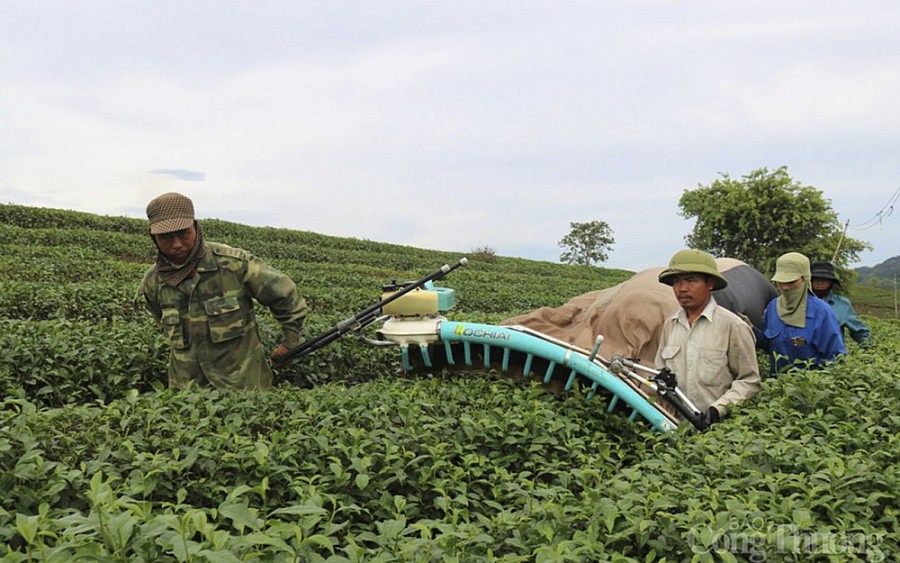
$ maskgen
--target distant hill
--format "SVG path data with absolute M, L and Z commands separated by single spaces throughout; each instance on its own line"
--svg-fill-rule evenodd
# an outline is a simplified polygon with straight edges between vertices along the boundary
M 862 267 L 855 269 L 858 284 L 881 287 L 893 287 L 895 278 L 900 278 L 900 256 L 895 256 L 873 267 Z

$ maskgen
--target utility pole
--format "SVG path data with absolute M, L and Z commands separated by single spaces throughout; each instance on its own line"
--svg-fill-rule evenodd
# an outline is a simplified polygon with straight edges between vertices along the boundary
M 849 218 L 845 223 L 844 228 L 842 232 L 831 260 L 832 264 L 835 264 L 837 256 L 843 240 L 846 234 L 847 230 L 849 226 Z

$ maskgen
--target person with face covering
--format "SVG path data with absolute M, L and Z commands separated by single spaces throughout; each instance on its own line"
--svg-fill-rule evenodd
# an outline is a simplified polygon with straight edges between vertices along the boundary
M 303 342 L 300 333 L 308 309 L 304 299 L 291 279 L 247 251 L 206 240 L 200 223 L 195 220 L 193 202 L 182 194 L 171 192 L 159 196 L 148 204 L 149 233 L 158 251 L 156 263 L 145 274 L 141 286 L 146 305 L 158 323 L 169 346 L 168 381 L 170 389 L 194 386 L 254 390 L 268 389 L 272 384 L 273 374 L 262 345 L 254 310 L 254 300 L 269 308 L 282 328 L 282 341 L 271 357 L 276 357 Z
M 666 269 L 659 274 L 658 281 L 672 287 L 680 308 L 675 314 L 667 318 L 663 325 L 655 364 L 661 368 L 668 368 L 676 375 L 677 385 L 702 413 L 707 425 L 717 422 L 729 413 L 729 406 L 750 399 L 759 393 L 761 381 L 752 330 L 739 316 L 718 304 L 711 293 L 728 286 L 728 281 L 718 270 L 715 260 L 707 253 L 692 248 L 675 253 Z
M 828 304 L 832 310 L 842 331 L 846 330 L 852 339 L 862 347 L 867 347 L 871 345 L 871 336 L 869 328 L 857 315 L 850 300 L 845 296 L 835 293 L 834 289 L 841 287 L 840 281 L 836 275 L 834 265 L 830 262 L 820 261 L 811 263 L 811 284 L 813 293 Z
M 818 369 L 837 360 L 846 353 L 844 342 L 835 316 L 828 304 L 811 293 L 811 275 L 809 259 L 801 253 L 791 252 L 779 257 L 776 262 L 776 272 L 772 279 L 782 294 L 770 302 L 765 310 L 763 330 L 754 329 L 757 339 L 757 348 L 765 350 L 769 355 L 771 373 L 776 374 L 786 371 L 793 366 Z

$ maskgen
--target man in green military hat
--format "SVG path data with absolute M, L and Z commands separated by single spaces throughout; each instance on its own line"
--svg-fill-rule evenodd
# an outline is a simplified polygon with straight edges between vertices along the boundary
M 664 321 L 656 358 L 656 366 L 668 368 L 676 375 L 678 386 L 703 414 L 706 424 L 717 422 L 729 413 L 729 406 L 752 398 L 759 393 L 761 382 L 752 329 L 740 317 L 716 303 L 712 293 L 727 286 L 727 279 L 719 272 L 713 256 L 698 250 L 686 249 L 678 252 L 670 260 L 668 267 L 659 274 L 659 281 L 672 287 L 681 309 Z
M 144 276 L 141 288 L 147 306 L 157 321 L 171 349 L 168 366 L 169 387 L 210 386 L 218 388 L 256 390 L 270 388 L 274 375 L 262 345 L 254 310 L 254 300 L 269 308 L 282 329 L 282 342 L 272 354 L 273 358 L 300 344 L 302 326 L 308 311 L 306 303 L 291 279 L 247 251 L 204 239 L 203 228 L 195 218 L 193 202 L 182 194 L 171 192 L 156 197 L 147 206 L 150 236 L 157 248 L 157 260 Z

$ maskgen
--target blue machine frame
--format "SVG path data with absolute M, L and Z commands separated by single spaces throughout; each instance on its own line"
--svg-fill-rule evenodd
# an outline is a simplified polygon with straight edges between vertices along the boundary
M 489 368 L 495 359 L 499 362 L 502 371 L 509 372 L 511 352 L 518 352 L 524 355 L 525 361 L 522 376 L 527 379 L 534 375 L 544 384 L 550 383 L 556 369 L 568 370 L 564 391 L 571 391 L 580 376 L 590 384 L 589 399 L 602 387 L 612 395 L 607 409 L 610 413 L 623 401 L 631 410 L 630 419 L 634 420 L 639 416 L 647 421 L 654 429 L 665 432 L 674 430 L 678 425 L 633 387 L 608 370 L 596 359 L 586 354 L 581 350 L 520 327 L 511 327 L 441 320 L 438 329 L 438 335 L 448 365 L 462 365 L 472 368 Z M 541 358 L 549 362 L 543 374 L 532 374 L 533 358 Z M 406 370 L 413 368 L 409 355 L 409 347 L 401 346 L 402 364 Z M 433 366 L 428 346 L 420 346 L 423 365 L 429 368 Z M 452 347 L 453 343 L 462 343 L 462 357 L 456 357 Z M 481 356 L 481 365 L 475 365 L 475 356 Z

